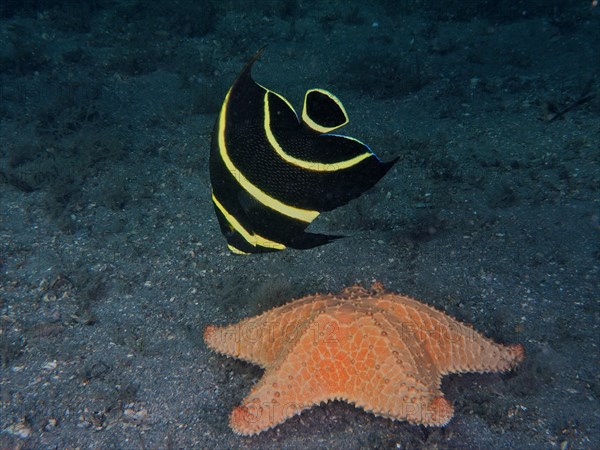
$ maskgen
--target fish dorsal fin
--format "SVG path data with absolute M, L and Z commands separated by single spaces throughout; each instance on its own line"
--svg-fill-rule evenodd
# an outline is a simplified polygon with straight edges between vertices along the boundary
M 327 133 L 344 125 L 349 121 L 347 114 L 340 100 L 332 94 L 327 91 L 320 89 L 311 89 L 306 92 L 302 114 L 302 120 L 306 126 L 315 131 L 321 133 Z

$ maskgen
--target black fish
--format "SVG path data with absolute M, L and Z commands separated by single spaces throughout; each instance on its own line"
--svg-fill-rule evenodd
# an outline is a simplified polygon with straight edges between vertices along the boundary
M 353 138 L 330 133 L 348 122 L 348 117 L 340 101 L 329 92 L 319 89 L 310 89 L 305 96 L 301 122 L 288 101 L 280 95 L 256 83 L 251 76 L 252 64 L 263 54 L 261 49 L 247 64 L 235 81 L 226 96 L 213 130 L 210 160 L 210 173 L 212 188 L 212 199 L 221 229 L 232 252 L 245 254 L 274 251 L 287 248 L 306 249 L 322 245 L 340 237 L 305 232 L 306 227 L 323 211 L 330 211 L 361 195 L 385 175 L 396 160 L 384 163 L 365 144 Z

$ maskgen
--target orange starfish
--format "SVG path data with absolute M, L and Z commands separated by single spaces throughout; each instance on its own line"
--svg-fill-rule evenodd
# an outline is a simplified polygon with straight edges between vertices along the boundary
M 221 353 L 259 365 L 265 369 L 264 375 L 241 404 L 232 411 L 229 425 L 238 434 L 253 435 L 273 427 L 316 404 L 337 399 L 346 401 L 378 416 L 420 424 L 440 426 L 447 424 L 453 415 L 453 408 L 440 389 L 442 376 L 450 373 L 469 372 L 499 372 L 509 370 L 524 359 L 524 348 L 519 344 L 505 346 L 497 344 L 447 315 L 413 299 L 385 291 L 382 284 L 374 283 L 370 291 L 359 286 L 347 287 L 341 294 L 311 295 L 226 327 L 207 326 L 203 337 L 209 347 Z

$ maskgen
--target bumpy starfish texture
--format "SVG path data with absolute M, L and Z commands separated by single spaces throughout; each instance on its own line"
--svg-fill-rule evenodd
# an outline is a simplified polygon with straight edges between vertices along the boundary
M 453 407 L 440 390 L 442 376 L 450 373 L 471 372 L 500 372 L 509 370 L 524 359 L 524 348 L 519 344 L 504 346 L 491 341 L 464 324 L 433 308 L 408 297 L 386 292 L 380 283 L 375 283 L 369 291 L 357 285 L 347 288 L 339 294 L 316 294 L 301 298 L 257 316 L 226 327 L 207 326 L 204 332 L 205 343 L 215 351 L 259 365 L 265 369 L 265 373 L 246 398 L 231 412 L 230 425 L 234 432 L 243 435 L 253 435 L 273 427 L 317 404 L 334 400 L 343 400 L 378 416 L 432 426 L 444 426 L 453 417 Z

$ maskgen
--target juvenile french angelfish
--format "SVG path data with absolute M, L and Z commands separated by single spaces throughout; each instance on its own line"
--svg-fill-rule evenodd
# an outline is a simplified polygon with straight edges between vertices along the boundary
M 213 129 L 210 159 L 210 176 L 212 188 L 212 199 L 221 230 L 231 251 L 240 254 L 269 252 L 288 248 L 307 249 L 322 245 L 341 237 L 305 232 L 306 227 L 322 212 L 335 209 L 358 197 L 380 180 L 396 161 L 382 162 L 368 146 L 355 138 L 331 133 L 348 122 L 348 116 L 341 102 L 333 94 L 321 89 L 311 89 L 306 92 L 300 121 L 290 103 L 281 95 L 255 82 L 251 75 L 252 66 L 263 53 L 261 49 L 249 61 L 228 91 Z

